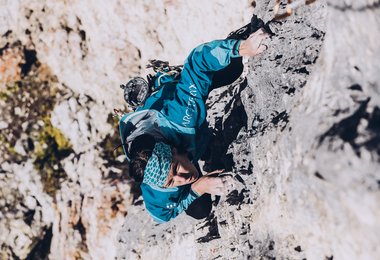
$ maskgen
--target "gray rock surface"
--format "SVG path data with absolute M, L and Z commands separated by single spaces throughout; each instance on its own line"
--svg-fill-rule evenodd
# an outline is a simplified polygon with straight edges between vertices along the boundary
M 132 76 L 146 72 L 145 66 L 148 60 L 154 58 L 169 60 L 173 63 L 182 63 L 189 51 L 199 43 L 216 38 L 221 38 L 250 18 L 252 9 L 248 0 L 243 0 L 237 5 L 229 1 L 210 1 L 206 4 L 200 0 L 180 4 L 175 1 L 119 1 L 95 4 L 91 1 L 52 2 L 29 0 L 0 0 L 0 110 L 0 206 L 0 235 L 1 259 L 79 259 L 107 259 L 116 256 L 117 243 L 116 238 L 132 201 L 130 180 L 127 179 L 127 171 L 121 151 L 113 152 L 113 148 L 119 143 L 115 123 L 111 116 L 113 108 L 125 109 L 119 86 Z
M 378 202 L 380 170 L 379 159 L 379 81 L 377 57 L 380 53 L 379 44 L 379 6 L 378 2 L 357 4 L 318 1 L 311 5 L 300 9 L 276 28 L 277 35 L 266 53 L 249 61 L 248 85 L 232 86 L 211 94 L 209 120 L 220 131 L 224 140 L 231 140 L 231 134 L 235 137 L 227 151 L 234 157 L 233 173 L 240 187 L 218 203 L 212 215 L 206 220 L 197 222 L 184 218 L 162 226 L 149 227 L 149 234 L 145 233 L 147 224 L 137 225 L 133 215 L 129 215 L 121 233 L 119 259 L 149 259 L 153 251 L 167 259 L 178 258 L 166 249 L 181 242 L 184 250 L 196 240 L 195 255 L 187 255 L 189 259 L 373 259 L 380 256 L 376 238 L 380 231 Z M 258 14 L 269 19 L 271 3 L 257 3 Z M 241 114 L 241 103 L 246 114 Z M 240 128 L 236 137 L 236 129 Z
M 373 0 L 316 1 L 295 11 L 293 15 L 271 27 L 276 33 L 267 52 L 246 62 L 244 77 L 234 84 L 212 92 L 208 101 L 208 119 L 218 142 L 213 144 L 212 160 L 225 165 L 236 180 L 236 189 L 226 197 L 216 198 L 212 214 L 205 220 L 195 221 L 184 214 L 167 224 L 157 225 L 151 220 L 127 175 L 123 156 L 112 149 L 118 143 L 111 114 L 114 107 L 124 108 L 118 86 L 132 76 L 146 73 L 145 65 L 151 57 L 166 60 L 173 64 L 181 64 L 188 52 L 199 43 L 217 38 L 224 38 L 227 33 L 248 21 L 255 5 L 255 13 L 267 20 L 272 18 L 275 1 L 151 1 L 119 1 L 95 4 L 89 1 L 53 2 L 30 0 L 0 0 L 0 98 L 0 231 L 1 259 L 110 259 L 254 259 L 379 259 L 378 235 L 380 231 L 379 189 L 380 173 L 380 65 L 377 58 L 380 54 L 380 3 Z

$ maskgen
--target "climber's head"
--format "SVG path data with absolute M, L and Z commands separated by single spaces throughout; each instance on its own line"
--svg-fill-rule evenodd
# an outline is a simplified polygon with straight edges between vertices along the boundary
M 144 102 L 149 95 L 149 85 L 147 81 L 144 78 L 140 77 L 134 77 L 134 78 L 130 80 L 127 84 L 119 86 L 124 90 L 124 97 L 125 101 L 133 107 L 135 107 L 139 106 L 144 103 Z
M 168 172 L 168 176 L 166 180 L 165 187 L 173 187 L 180 186 L 192 183 L 196 181 L 199 177 L 199 172 L 195 166 L 190 160 L 187 152 L 181 150 L 171 146 L 172 157 L 172 161 Z
M 181 150 L 171 146 L 162 142 L 159 142 L 154 145 L 153 149 L 146 149 L 139 152 L 131 159 L 129 170 L 131 176 L 137 181 L 145 183 L 150 185 L 167 188 L 168 187 L 174 187 L 192 183 L 199 178 L 199 174 L 195 166 L 189 159 L 186 152 L 182 152 Z

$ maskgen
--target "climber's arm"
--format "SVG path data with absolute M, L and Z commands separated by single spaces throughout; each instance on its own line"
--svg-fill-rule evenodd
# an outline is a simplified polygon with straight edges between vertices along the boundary
M 190 54 L 186 60 L 181 75 L 181 79 L 177 87 L 182 88 L 186 90 L 189 86 L 194 85 L 202 98 L 207 97 L 208 93 L 208 89 L 212 82 L 214 72 L 222 69 L 230 64 L 231 58 L 240 57 L 239 48 L 241 40 L 227 39 L 225 40 L 216 40 L 208 43 L 202 44 L 195 48 Z M 191 89 L 188 90 L 190 93 Z
M 167 222 L 176 217 L 181 213 L 188 208 L 193 201 L 199 197 L 197 193 L 192 190 L 190 186 L 185 186 L 178 188 L 180 189 L 179 196 L 173 196 L 168 189 L 159 188 L 150 186 L 142 183 L 141 188 L 142 192 L 146 209 L 157 223 L 162 223 Z
M 184 66 L 178 86 L 184 88 L 184 90 L 188 89 L 192 84 L 196 86 L 202 98 L 207 97 L 209 87 L 212 83 L 212 79 L 214 75 L 214 72 L 222 69 L 226 67 L 230 64 L 232 58 L 247 56 L 251 57 L 259 54 L 265 50 L 268 47 L 263 43 L 268 36 L 263 30 L 259 30 L 254 33 L 246 40 L 237 40 L 233 39 L 217 40 L 208 43 L 202 44 L 195 48 L 190 54 L 186 60 Z

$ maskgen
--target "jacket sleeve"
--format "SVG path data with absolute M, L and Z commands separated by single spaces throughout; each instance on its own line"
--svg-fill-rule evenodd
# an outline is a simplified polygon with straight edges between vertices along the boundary
M 209 86 L 211 85 L 214 72 L 222 69 L 228 66 L 231 62 L 231 58 L 240 57 L 239 52 L 240 40 L 228 39 L 223 40 L 217 40 L 202 44 L 195 48 L 189 55 L 185 61 L 183 70 L 181 73 L 181 79 L 177 87 L 181 87 L 182 84 L 187 88 L 190 84 L 194 84 L 203 98 L 207 98 Z
M 192 190 L 190 185 L 184 187 L 180 187 L 179 196 L 171 197 L 172 192 L 164 192 L 168 189 L 162 189 L 157 187 L 153 187 L 142 183 L 142 190 L 144 201 L 146 208 L 150 214 L 157 223 L 162 223 L 167 222 L 172 219 L 176 217 L 181 213 L 188 208 L 193 201 L 200 196 Z

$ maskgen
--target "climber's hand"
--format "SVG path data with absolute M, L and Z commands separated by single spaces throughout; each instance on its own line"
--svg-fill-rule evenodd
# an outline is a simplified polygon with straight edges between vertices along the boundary
M 212 195 L 219 195 L 219 196 L 228 194 L 232 189 L 234 185 L 234 181 L 232 176 L 228 175 L 220 176 L 214 176 L 219 173 L 221 172 L 213 172 L 203 176 L 194 183 L 192 184 L 191 188 L 200 195 L 203 195 L 204 193 L 208 193 Z
M 269 34 L 264 31 L 263 29 L 259 29 L 259 30 L 252 34 L 250 36 L 247 40 L 243 40 L 240 45 L 239 49 L 239 53 L 241 56 L 245 56 L 252 57 L 261 53 L 267 49 L 268 47 L 265 43 L 268 38 L 269 38 Z

